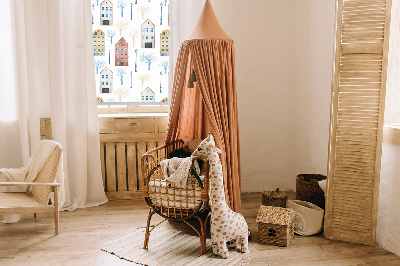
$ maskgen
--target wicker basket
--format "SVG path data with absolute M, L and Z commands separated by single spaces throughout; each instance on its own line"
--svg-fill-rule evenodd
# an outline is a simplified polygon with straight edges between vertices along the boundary
M 278 207 L 268 206 L 261 205 L 258 214 L 257 218 L 258 228 L 258 242 L 260 243 L 274 245 L 284 247 L 288 246 L 294 235 L 294 221 L 296 214 L 294 210 L 290 209 L 282 208 Z
M 299 200 L 310 202 L 314 204 L 323 209 L 325 209 L 325 198 L 324 193 L 317 182 L 326 179 L 326 176 L 318 174 L 301 174 L 297 175 L 296 182 L 296 199 Z
M 279 191 L 279 188 L 278 188 L 274 191 L 264 191 L 264 193 L 262 195 L 262 205 L 280 207 L 284 208 L 286 207 L 287 195 L 285 192 Z

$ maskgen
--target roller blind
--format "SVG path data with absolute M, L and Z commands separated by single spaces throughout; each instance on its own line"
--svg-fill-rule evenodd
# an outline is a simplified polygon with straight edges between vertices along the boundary
M 387 69 L 387 61 L 391 0 L 338 0 L 336 11 L 336 37 L 334 71 L 332 92 L 330 136 L 328 171 L 328 186 L 325 225 L 325 236 L 330 239 L 370 245 L 375 243 L 378 198 L 383 119 Z

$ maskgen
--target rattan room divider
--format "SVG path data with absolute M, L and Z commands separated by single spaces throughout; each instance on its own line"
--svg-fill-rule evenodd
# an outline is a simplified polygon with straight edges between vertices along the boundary
M 330 140 L 328 170 L 328 185 L 325 224 L 325 236 L 330 239 L 338 240 L 369 245 L 374 245 L 376 232 L 381 150 L 382 146 L 382 136 L 387 70 L 388 39 L 389 35 L 391 7 L 391 0 L 337 0 L 335 29 L 336 33 L 331 110 Z

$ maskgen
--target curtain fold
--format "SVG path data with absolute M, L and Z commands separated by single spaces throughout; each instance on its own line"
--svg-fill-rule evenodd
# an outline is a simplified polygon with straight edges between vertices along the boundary
M 18 120 L 21 138 L 21 148 L 25 166 L 30 154 L 40 141 L 40 117 L 51 117 L 53 129 L 53 139 L 62 144 L 66 195 L 64 209 L 70 210 L 102 204 L 107 201 L 104 191 L 101 175 L 100 160 L 100 149 L 95 84 L 90 1 L 66 0 L 12 0 L 13 29 L 15 33 L 16 74 L 18 98 L 13 104 L 18 107 Z
M 217 145 L 222 151 L 221 160 L 223 169 L 226 200 L 231 209 L 237 212 L 241 212 L 240 154 L 236 88 L 234 71 L 235 67 L 234 44 L 232 40 L 224 39 L 197 39 L 183 42 L 179 53 L 175 73 L 170 109 L 169 127 L 166 138 L 166 144 L 177 139 L 192 138 L 205 138 L 210 131 L 213 135 Z M 192 69 L 194 69 L 197 77 L 194 88 L 187 88 L 187 80 Z

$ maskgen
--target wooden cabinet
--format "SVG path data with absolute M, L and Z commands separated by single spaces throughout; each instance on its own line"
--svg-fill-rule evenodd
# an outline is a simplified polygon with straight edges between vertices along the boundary
M 142 198 L 141 189 L 142 184 L 140 179 L 141 167 L 140 161 L 143 154 L 147 151 L 164 144 L 168 120 L 168 116 L 138 116 L 130 115 L 125 117 L 117 116 L 105 116 L 99 117 L 100 146 L 101 152 L 101 167 L 104 186 L 108 200 Z

